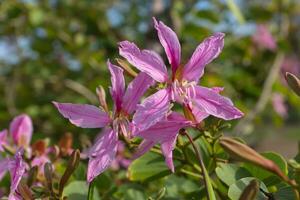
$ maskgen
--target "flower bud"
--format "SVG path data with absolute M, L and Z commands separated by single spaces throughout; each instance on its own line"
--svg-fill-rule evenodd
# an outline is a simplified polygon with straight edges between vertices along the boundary
M 46 163 L 44 166 L 44 173 L 48 189 L 50 190 L 48 191 L 53 191 L 53 183 L 52 179 L 53 171 L 52 164 L 50 163 Z
M 32 146 L 32 153 L 37 156 L 38 156 L 42 155 L 46 153 L 46 150 L 47 146 L 45 141 L 43 140 L 39 140 L 35 142 Z
M 73 141 L 73 137 L 71 133 L 67 132 L 63 135 L 62 139 L 61 137 L 58 144 L 60 151 L 61 155 L 63 156 L 70 155 L 72 151 Z
M 31 118 L 27 115 L 25 113 L 14 118 L 10 125 L 10 132 L 12 136 L 14 142 L 20 147 L 28 147 L 30 143 L 32 135 L 33 129 Z
M 28 186 L 25 184 L 21 182 L 20 183 L 18 186 L 18 191 L 20 194 L 22 198 L 22 199 L 26 200 L 30 200 L 34 199 L 32 195 L 32 193 Z
M 106 101 L 106 94 L 104 89 L 100 84 L 96 89 L 96 91 L 100 105 L 107 113 L 108 111 L 108 107 Z
M 121 67 L 130 75 L 133 77 L 136 77 L 137 75 L 137 73 L 126 63 L 127 62 L 121 59 L 116 59 L 116 60 Z
M 61 178 L 59 185 L 59 195 L 60 197 L 63 193 L 63 190 L 67 182 L 79 164 L 80 158 L 80 152 L 78 149 L 73 151 L 68 162 L 67 167 L 62 177 Z
M 227 137 L 223 137 L 221 138 L 220 139 L 220 144 L 226 152 L 230 154 L 233 157 L 241 161 L 248 162 L 252 163 L 269 171 L 275 174 L 281 178 L 285 181 L 290 182 L 288 178 L 280 169 L 274 162 L 264 157 L 248 146 L 236 140 Z
M 300 81 L 294 74 L 287 72 L 286 73 L 285 77 L 288 84 L 291 89 L 299 96 L 300 96 Z
M 240 197 L 239 196 L 239 200 L 255 200 L 258 192 L 259 190 L 259 182 L 257 180 L 253 179 L 249 184 L 243 191 Z
M 35 183 L 38 173 L 38 166 L 33 166 L 29 171 L 28 173 L 27 186 L 30 186 L 28 187 L 32 186 L 33 183 Z

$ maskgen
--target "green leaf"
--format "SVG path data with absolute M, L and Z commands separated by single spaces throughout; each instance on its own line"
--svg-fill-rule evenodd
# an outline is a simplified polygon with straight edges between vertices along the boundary
M 196 141 L 196 144 L 200 147 L 200 151 L 202 159 L 206 167 L 209 172 L 214 169 L 213 165 L 214 163 L 214 159 L 213 161 L 212 156 L 213 152 L 211 144 L 208 143 L 207 140 L 201 137 Z M 199 161 L 196 158 L 196 160 L 197 165 Z M 193 153 L 192 155 L 194 155 Z
M 133 184 L 129 183 L 131 184 L 124 184 L 118 187 L 118 191 L 113 195 L 115 198 L 115 199 L 130 200 L 137 200 L 135 199 L 142 200 L 146 200 L 146 197 L 145 192 L 143 189 L 143 187 L 137 184 Z
M 183 195 L 196 191 L 199 187 L 195 182 L 186 178 L 177 176 L 172 174 L 166 178 L 165 186 L 166 188 L 166 197 L 171 198 L 183 198 L 182 194 Z
M 38 25 L 42 23 L 44 19 L 44 15 L 42 10 L 37 8 L 33 8 L 29 13 L 29 17 L 30 21 L 33 25 Z
M 230 185 L 228 192 L 228 195 L 231 200 L 239 200 L 240 197 L 245 188 L 249 185 L 252 180 L 256 178 L 252 177 L 245 177 L 247 178 L 243 178 L 234 183 L 235 184 Z M 268 190 L 265 184 L 262 182 L 258 180 L 260 187 L 260 189 L 264 191 L 264 192 L 268 192 Z M 260 191 L 258 194 L 256 199 L 259 200 L 265 200 L 267 199 L 265 195 Z
M 207 191 L 208 197 L 207 196 L 208 200 L 216 200 L 216 199 L 213 188 L 210 178 L 210 177 L 204 165 L 204 163 L 202 169 L 204 170 L 203 173 L 203 175 L 205 179 L 205 186 Z
M 67 196 L 69 198 L 67 199 L 78 200 L 86 200 L 88 195 L 88 189 L 89 187 L 86 181 L 73 181 L 65 187 L 63 194 L 63 196 Z M 99 196 L 96 188 L 94 188 L 95 192 L 94 190 L 93 199 L 96 200 L 100 200 L 100 198 Z
M 244 168 L 237 166 L 239 165 L 233 164 L 229 164 L 221 163 L 216 169 L 216 173 L 219 179 L 221 179 L 225 184 L 229 186 L 234 183 L 238 180 L 245 177 L 250 177 L 251 175 L 249 171 L 248 171 Z
M 280 199 L 289 200 L 293 200 L 297 199 L 297 195 L 296 197 L 294 190 L 293 192 L 293 188 L 287 185 L 286 186 L 279 188 L 279 189 L 274 195 L 274 199 Z
M 128 169 L 128 176 L 131 181 L 150 181 L 158 179 L 168 175 L 172 173 L 167 167 L 165 163 L 164 159 L 162 156 L 152 152 L 149 152 L 137 159 L 132 162 Z M 179 162 L 174 161 L 175 168 L 179 167 Z

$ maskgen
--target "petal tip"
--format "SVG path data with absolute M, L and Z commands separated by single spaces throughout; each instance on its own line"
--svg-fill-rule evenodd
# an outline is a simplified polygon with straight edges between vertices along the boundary
M 154 26 L 156 29 L 159 24 L 159 20 L 158 22 L 157 19 L 154 17 L 152 17 L 153 22 L 154 24 Z

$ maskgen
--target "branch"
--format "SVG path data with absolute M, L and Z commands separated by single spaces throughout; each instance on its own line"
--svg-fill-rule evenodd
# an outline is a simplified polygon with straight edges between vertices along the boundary
M 264 83 L 263 87 L 262 92 L 254 108 L 249 112 L 247 116 L 246 116 L 238 123 L 233 131 L 234 135 L 242 135 L 246 133 L 248 128 L 257 115 L 261 113 L 265 108 L 270 98 L 272 91 L 273 84 L 274 84 L 278 76 L 280 69 L 281 66 L 284 59 L 284 53 L 280 52 L 278 52 L 276 56 L 273 64 L 270 69 L 267 77 Z
M 80 94 L 86 98 L 93 104 L 97 104 L 98 101 L 96 95 L 93 94 L 95 93 L 93 93 L 87 88 L 81 84 L 72 80 L 68 79 L 67 78 L 64 82 L 65 86 L 71 89 Z

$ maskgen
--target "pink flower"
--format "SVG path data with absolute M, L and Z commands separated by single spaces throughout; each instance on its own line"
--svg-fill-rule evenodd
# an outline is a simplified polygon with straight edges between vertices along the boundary
M 30 142 L 32 137 L 33 129 L 31 118 L 27 115 L 26 114 L 22 114 L 14 118 L 10 125 L 10 132 L 14 142 L 20 147 L 24 147 L 25 148 L 29 146 Z
M 135 135 L 144 139 L 140 145 L 137 152 L 136 151 L 135 157 L 139 157 L 151 149 L 155 145 L 160 142 L 161 146 L 161 150 L 165 158 L 165 162 L 171 171 L 174 172 L 173 156 L 172 152 L 175 147 L 177 137 L 180 129 L 191 125 L 191 122 L 185 119 L 180 113 L 172 112 L 167 118 L 162 120 L 158 122 L 154 125 L 142 131 L 136 130 Z
M 15 154 L 14 158 L 7 158 L 3 160 L 0 161 L 0 180 L 8 169 L 9 173 L 10 171 L 11 182 L 10 191 L 9 200 L 18 199 L 19 199 L 18 195 L 15 193 L 22 178 L 25 172 L 26 165 L 22 158 L 23 152 L 22 148 L 15 153 Z
M 131 138 L 131 124 L 129 121 L 129 117 L 135 110 L 140 99 L 149 87 L 153 84 L 153 80 L 145 73 L 140 73 L 128 86 L 125 92 L 125 82 L 122 69 L 112 64 L 108 60 L 107 64 L 111 74 L 111 79 L 112 85 L 110 90 L 114 103 L 114 110 L 112 115 L 93 105 L 80 104 L 62 103 L 53 102 L 56 107 L 62 115 L 75 125 L 84 128 L 100 128 L 105 127 L 101 134 L 99 135 L 94 144 L 90 149 L 88 153 L 89 160 L 87 176 L 88 183 L 90 182 L 97 176 L 110 166 L 111 162 L 114 160 L 117 151 L 118 137 L 121 133 L 126 138 Z
M 253 41 L 258 45 L 263 48 L 268 49 L 272 51 L 275 51 L 277 49 L 277 45 L 275 41 L 275 40 L 272 35 L 269 31 L 267 27 L 264 25 L 261 24 L 257 25 L 256 31 L 253 37 Z
M 289 55 L 286 57 L 285 58 L 281 67 L 281 79 L 282 83 L 286 84 L 285 76 L 286 72 L 289 72 L 293 74 L 298 75 L 300 74 L 300 62 L 299 58 L 295 55 Z
M 272 102 L 274 110 L 279 114 L 277 115 L 279 115 L 284 118 L 287 117 L 288 113 L 287 108 L 284 102 L 284 98 L 283 98 L 282 94 L 278 93 L 273 93 L 272 98 Z
M 118 141 L 117 148 L 117 154 L 115 158 L 112 162 L 111 167 L 114 170 L 119 170 L 121 166 L 123 168 L 128 168 L 128 167 L 131 163 L 132 161 L 129 159 L 125 158 L 124 151 L 125 153 L 125 146 L 123 142 L 122 141 Z
M 124 41 L 119 44 L 119 49 L 120 55 L 127 59 L 127 61 L 141 71 L 146 73 L 158 82 L 167 86 L 165 88 L 148 97 L 142 104 L 138 106 L 137 110 L 133 117 L 133 124 L 140 130 L 144 130 L 150 127 L 166 117 L 170 107 L 170 101 L 175 101 L 182 104 L 192 112 L 196 122 L 200 122 L 205 118 L 211 115 L 228 120 L 239 118 L 243 116 L 243 113 L 233 106 L 231 100 L 218 94 L 218 91 L 197 85 L 204 72 L 205 66 L 217 57 L 220 53 L 224 45 L 224 33 L 217 33 L 203 41 L 196 49 L 187 64 L 180 66 L 181 58 L 181 48 L 176 34 L 167 26 L 163 22 L 157 21 L 154 17 L 154 24 L 157 31 L 160 42 L 164 48 L 169 62 L 171 66 L 172 75 L 169 77 L 167 69 L 161 57 L 153 51 L 147 50 L 140 50 L 135 44 L 128 41 Z
M 0 152 L 3 152 L 4 150 L 3 145 L 6 145 L 7 143 L 7 130 L 3 130 L 1 131 L 0 132 Z

